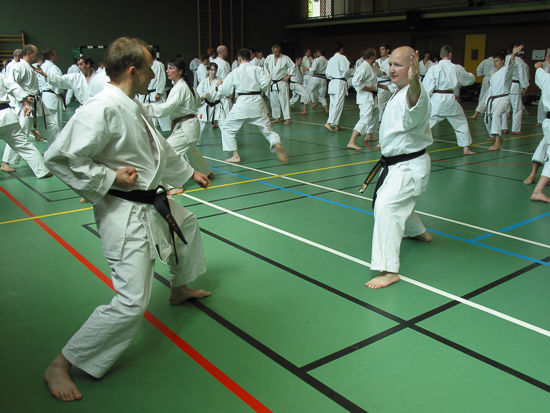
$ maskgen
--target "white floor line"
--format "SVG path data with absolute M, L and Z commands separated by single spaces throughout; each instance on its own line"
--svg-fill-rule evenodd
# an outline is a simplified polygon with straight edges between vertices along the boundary
M 370 263 L 315 242 L 262 222 L 238 213 L 187 194 L 183 193 L 182 195 L 192 200 L 234 216 L 265 228 L 317 248 L 338 256 L 366 267 L 370 267 Z M 416 286 L 479 310 L 543 335 L 550 337 L 550 331 L 541 328 L 505 314 L 479 304 L 470 301 L 444 291 L 413 279 L 400 275 L 400 279 Z
M 235 166 L 272 176 L 276 176 L 280 178 L 329 191 L 361 199 L 367 201 L 372 201 L 372 199 L 363 195 L 355 194 L 320 185 L 290 177 L 284 176 L 280 176 L 277 174 L 257 169 L 239 164 L 229 163 L 215 158 L 204 156 L 205 159 L 211 160 Z M 418 214 L 445 221 L 470 228 L 515 240 L 518 241 L 535 245 L 545 248 L 550 249 L 550 245 L 545 244 L 496 231 L 474 225 L 444 217 L 416 210 L 417 214 Z

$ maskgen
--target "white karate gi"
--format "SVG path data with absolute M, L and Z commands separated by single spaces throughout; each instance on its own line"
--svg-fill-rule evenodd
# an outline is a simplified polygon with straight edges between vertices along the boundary
M 197 80 L 199 85 L 204 79 L 208 77 L 208 72 L 206 68 L 206 65 L 200 64 L 197 69 Z
M 239 64 L 238 60 L 236 60 L 232 63 L 231 70 L 235 70 L 239 65 Z
M 251 60 L 250 63 L 255 66 L 262 67 L 262 63 L 261 60 L 256 57 L 253 57 L 255 58 Z
M 449 60 L 443 59 L 437 65 L 433 65 L 427 72 L 422 82 L 431 100 L 431 108 L 430 127 L 432 128 L 440 121 L 447 119 L 454 129 L 457 140 L 459 146 L 464 147 L 469 146 L 472 142 L 471 136 L 466 118 L 463 109 L 457 101 L 454 93 L 436 93 L 437 90 L 444 91 L 453 91 L 461 86 L 467 86 L 475 83 L 475 76 L 465 70 L 462 66 L 454 64 Z
M 62 350 L 63 354 L 71 363 L 97 378 L 102 377 L 130 343 L 142 319 L 150 297 L 156 256 L 169 265 L 171 285 L 175 287 L 189 283 L 206 270 L 200 233 L 195 216 L 171 200 L 170 206 L 188 244 L 176 238 L 176 245 L 179 264 L 175 265 L 175 257 L 168 229 L 168 225 L 151 205 L 129 201 L 107 194 L 109 189 L 130 190 L 114 186 L 116 170 L 126 167 L 135 167 L 139 176 L 131 189 L 154 190 L 163 180 L 179 188 L 195 172 L 154 128 L 150 119 L 137 99 L 132 100 L 116 86 L 106 85 L 105 90 L 74 114 L 56 141 L 45 154 L 46 163 L 56 175 L 80 195 L 94 204 L 94 213 L 104 253 L 111 268 L 111 277 L 114 288 L 118 293 L 109 304 L 98 307 Z
M 304 56 L 302 59 L 302 65 L 301 69 L 303 76 L 302 85 L 307 89 L 310 80 L 312 76 L 312 74 L 310 70 L 311 66 L 313 63 L 313 59 L 312 57 Z M 303 69 L 308 69 L 307 71 Z
M 263 68 L 265 64 L 265 58 L 263 57 L 264 58 L 259 59 L 260 63 L 260 67 Z
M 6 79 L 10 77 L 10 73 L 14 66 L 15 65 L 19 62 L 13 59 L 7 64 L 6 68 L 5 77 Z M 16 107 L 16 99 L 10 94 L 8 94 L 8 97 L 10 105 L 14 110 Z
M 0 110 L 0 139 L 4 140 L 18 155 L 25 160 L 36 176 L 37 178 L 41 178 L 48 174 L 49 172 L 45 165 L 41 154 L 38 150 L 21 131 L 19 120 L 11 107 Z M 9 103 L 8 92 L 14 97 L 16 101 L 21 101 L 27 96 L 18 84 L 0 74 L 0 104 L 4 104 Z
M 347 79 L 349 78 L 350 70 L 350 63 L 346 57 L 339 53 L 335 53 L 335 55 L 328 61 L 326 69 L 326 76 L 329 80 L 328 89 L 328 93 L 330 97 L 329 115 L 327 123 L 338 127 L 344 104 L 345 96 L 348 96 L 348 86 Z
M 486 96 L 489 88 L 489 84 L 491 75 L 495 72 L 494 63 L 493 57 L 491 56 L 481 62 L 476 69 L 477 76 L 483 76 L 482 84 L 478 100 L 478 104 L 475 111 L 479 113 L 484 113 L 486 109 L 486 102 L 487 98 Z
M 389 65 L 390 55 L 383 61 L 382 58 L 378 58 L 376 61 L 380 69 L 380 71 L 385 73 L 378 76 L 378 83 L 390 87 L 391 81 L 389 74 Z M 378 103 L 379 117 L 378 121 L 381 122 L 381 121 L 386 105 L 392 94 L 390 90 L 379 88 L 378 91 Z
M 212 63 L 216 63 L 218 67 L 217 76 L 219 78 L 223 81 L 230 72 L 231 70 L 229 63 L 223 59 L 219 57 L 215 58 Z M 222 103 L 225 113 L 229 113 L 232 107 L 232 101 L 230 97 L 222 97 Z
M 326 97 L 327 88 L 326 69 L 328 61 L 324 56 L 320 56 L 314 60 L 309 70 L 312 76 L 309 81 L 308 85 L 307 90 L 309 94 L 309 99 L 311 103 L 315 103 L 319 102 L 323 107 L 327 106 Z
M 422 80 L 424 76 L 425 76 L 430 67 L 434 66 L 436 64 L 430 60 L 429 59 L 425 64 L 423 59 L 419 61 L 419 73 Z
M 263 67 L 265 72 L 271 77 L 271 85 L 269 95 L 272 112 L 272 117 L 278 119 L 283 118 L 286 120 L 290 120 L 290 106 L 289 102 L 290 98 L 288 81 L 281 81 L 284 77 L 294 75 L 296 69 L 295 65 L 288 56 L 281 54 L 277 60 L 275 59 L 275 55 L 271 54 L 266 59 Z
M 53 87 L 44 80 L 44 76 L 38 76 L 39 85 L 39 89 L 42 94 L 42 99 L 44 103 L 49 110 L 57 124 L 60 131 L 63 127 L 62 117 L 63 105 L 63 97 L 61 88 Z M 61 70 L 53 63 L 49 60 L 45 60 L 45 62 L 41 65 L 41 69 L 47 74 L 53 73 L 62 76 Z
M 200 98 L 197 92 L 194 95 L 184 79 L 179 79 L 171 90 L 166 102 L 160 104 L 146 103 L 142 104 L 144 108 L 150 116 L 160 118 L 169 116 L 172 121 L 184 116 L 195 115 L 200 104 Z M 177 153 L 184 155 L 193 168 L 206 175 L 210 175 L 211 171 L 208 165 L 196 148 L 200 135 L 200 127 L 198 118 L 194 117 L 175 124 L 172 132 L 167 140 Z
M 550 112 L 550 74 L 546 72 L 543 68 L 538 68 L 535 73 L 535 83 L 541 90 L 541 100 L 539 104 L 544 104 L 544 108 L 546 112 Z M 539 162 L 544 165 L 541 175 L 550 178 L 550 162 L 548 162 L 550 155 L 550 119 L 544 118 L 542 123 L 543 135 L 543 141 L 545 142 L 546 150 L 546 154 L 544 157 L 543 162 Z M 544 143 L 543 145 L 542 150 L 544 147 Z
M 356 102 L 359 106 L 360 114 L 360 119 L 354 127 L 353 129 L 363 136 L 368 133 L 372 133 L 375 129 L 378 121 L 378 98 L 375 93 L 364 90 L 364 87 L 377 86 L 378 82 L 376 73 L 373 67 L 367 62 L 366 62 L 358 67 L 352 79 L 352 83 L 357 92 L 356 97 Z
M 144 103 L 163 104 L 166 100 L 166 76 L 165 67 L 163 63 L 157 60 L 154 60 L 152 67 L 155 77 L 150 82 L 148 86 L 148 91 L 147 95 L 139 95 L 140 102 Z M 154 126 L 160 125 L 162 131 L 169 131 L 171 128 L 171 122 L 170 117 L 165 117 L 159 118 L 153 117 Z M 159 99 L 155 100 L 157 94 L 161 95 Z
M 200 124 L 200 136 L 197 145 L 202 145 L 202 141 L 203 133 L 207 125 L 216 121 L 221 125 L 225 120 L 226 114 L 221 103 L 220 96 L 219 96 L 217 83 L 220 79 L 217 77 L 211 81 L 208 77 L 199 84 L 197 89 L 197 93 L 201 99 L 203 95 L 210 94 L 207 98 L 203 99 L 201 106 L 197 109 L 197 114 Z M 207 102 L 215 105 L 211 106 Z
M 73 89 L 76 98 L 80 103 L 82 105 L 88 101 L 89 99 L 102 91 L 104 87 L 110 80 L 106 73 L 98 73 L 94 71 L 88 83 L 85 75 L 80 71 L 76 73 L 67 74 L 60 76 L 53 73 L 47 76 L 46 82 L 53 86 L 65 89 Z
M 503 128 L 507 123 L 507 112 L 510 106 L 510 97 L 509 95 L 514 71 L 513 68 L 506 64 L 494 73 L 491 77 L 489 89 L 487 93 L 486 112 L 484 119 L 486 127 L 490 135 L 500 135 Z
M 371 270 L 399 273 L 400 263 L 399 256 L 402 237 L 413 237 L 424 233 L 425 229 L 414 208 L 418 196 L 427 189 L 431 164 L 429 155 L 426 153 L 416 158 L 390 166 L 387 177 L 378 191 L 374 211 L 374 222 L 371 265 Z M 391 97 L 383 116 L 380 129 L 380 140 L 382 156 L 390 157 L 420 151 L 433 143 L 429 122 L 430 110 L 430 99 L 422 86 L 421 94 L 415 107 L 409 107 L 407 95 L 410 86 L 406 86 Z
M 537 112 L 537 123 L 538 123 L 542 124 L 543 122 L 546 117 L 546 111 L 544 105 L 543 99 L 544 97 L 541 90 L 541 98 L 540 96 Z M 549 73 L 549 69 L 548 65 L 545 61 L 543 64 L 543 70 L 547 73 Z
M 33 115 L 37 117 L 37 127 L 45 127 L 43 134 L 49 145 L 55 140 L 59 133 L 59 128 L 56 121 L 53 118 L 48 108 L 42 103 L 39 91 L 39 85 L 37 75 L 29 64 L 22 59 L 9 70 L 9 80 L 18 84 L 24 92 L 26 96 L 35 96 L 36 106 L 36 113 L 34 113 L 34 104 L 30 104 L 33 109 Z M 23 134 L 28 137 L 31 129 L 34 129 L 33 122 L 33 116 L 24 116 L 23 103 L 20 101 L 16 101 L 15 112 L 19 119 L 19 123 Z M 10 146 L 6 146 L 3 155 L 2 161 L 11 164 L 17 164 L 21 162 L 21 158 Z
M 74 91 L 72 89 L 68 89 L 66 94 L 65 101 L 66 105 L 69 105 L 74 95 Z M 77 65 L 73 63 L 68 69 L 67 74 L 80 73 L 82 73 L 81 72 Z
M 262 92 L 266 93 L 269 88 L 271 80 L 269 76 L 262 68 L 253 65 L 248 62 L 243 62 L 236 70 L 231 72 L 220 87 L 219 92 L 220 96 L 230 96 L 234 91 L 237 96 L 236 102 L 224 122 L 220 127 L 222 135 L 222 147 L 223 151 L 233 151 L 237 150 L 236 134 L 244 123 L 255 125 L 260 128 L 262 135 L 269 141 L 271 151 L 274 152 L 276 144 L 280 144 L 280 136 L 272 130 L 265 103 L 260 95 L 248 95 L 238 96 L 242 93 L 257 92 Z
M 189 69 L 192 71 L 193 75 L 193 87 L 196 88 L 197 88 L 198 84 L 200 83 L 197 76 L 197 72 L 198 68 L 200 65 L 200 59 L 196 58 L 195 58 L 190 62 L 189 67 Z
M 520 132 L 524 106 L 522 102 L 523 90 L 529 86 L 529 82 L 520 58 L 515 57 L 513 66 L 509 69 L 513 71 L 512 84 L 510 90 L 510 103 L 512 110 L 512 132 Z M 508 66 L 512 55 L 506 55 L 505 66 Z M 503 125 L 504 129 L 507 129 L 507 120 Z
M 290 91 L 292 91 L 292 97 L 289 103 L 292 107 L 301 97 L 301 103 L 307 104 L 309 101 L 309 96 L 306 89 L 303 85 L 303 78 L 302 71 L 300 67 L 296 67 L 294 74 L 290 78 Z

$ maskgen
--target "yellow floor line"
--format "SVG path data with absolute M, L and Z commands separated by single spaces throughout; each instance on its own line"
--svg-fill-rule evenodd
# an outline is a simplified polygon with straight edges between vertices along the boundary
M 93 207 L 89 207 L 87 208 L 80 209 L 74 210 L 61 212 L 50 214 L 32 217 L 23 218 L 23 219 L 14 220 L 10 221 L 0 222 L 0 225 L 13 223 L 39 219 L 59 215 L 89 210 L 94 208 Z

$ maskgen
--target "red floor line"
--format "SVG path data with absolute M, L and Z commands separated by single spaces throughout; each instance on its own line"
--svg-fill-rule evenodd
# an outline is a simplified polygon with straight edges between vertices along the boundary
M 164 335 L 198 364 L 240 399 L 252 408 L 255 412 L 262 413 L 273 413 L 215 366 L 157 318 L 147 310 L 144 317 Z M 34 221 L 67 250 L 72 255 L 94 274 L 98 277 L 108 286 L 113 290 L 112 281 L 96 267 L 44 223 L 37 219 Z M 0 191 L 4 194 L 30 217 L 36 216 L 0 185 Z

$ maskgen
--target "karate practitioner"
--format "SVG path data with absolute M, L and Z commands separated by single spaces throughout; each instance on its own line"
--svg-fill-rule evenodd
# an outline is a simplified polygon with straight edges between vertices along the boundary
M 217 82 L 221 80 L 217 76 L 217 65 L 212 62 L 207 65 L 209 76 L 201 82 L 196 90 L 201 99 L 202 103 L 197 112 L 197 116 L 200 124 L 200 136 L 196 146 L 202 145 L 202 137 L 208 123 L 209 124 L 214 125 L 214 121 L 218 121 L 221 125 L 225 120 L 226 115 L 223 109 L 218 91 L 219 87 Z
M 514 63 L 515 57 L 519 51 L 523 49 L 523 44 L 514 48 L 510 59 L 508 61 L 502 53 L 498 53 L 493 59 L 496 72 L 492 75 L 489 90 L 487 94 L 487 104 L 486 113 L 484 118 L 486 127 L 491 137 L 495 140 L 495 144 L 487 149 L 490 151 L 497 151 L 501 149 L 501 142 L 503 142 L 501 135 L 503 128 L 507 121 L 507 112 L 510 106 L 510 91 L 512 84 L 514 69 Z
M 29 44 L 22 48 L 23 57 L 20 62 L 10 69 L 9 74 L 9 80 L 17 83 L 27 96 L 33 96 L 33 116 L 25 116 L 23 105 L 21 101 L 16 101 L 16 106 L 15 111 L 19 119 L 20 126 L 23 134 L 28 137 L 30 131 L 35 131 L 38 125 L 44 125 L 46 138 L 49 145 L 53 142 L 59 133 L 59 128 L 56 122 L 53 118 L 48 108 L 43 104 L 39 90 L 39 85 L 37 76 L 33 68 L 32 64 L 38 60 L 38 49 L 33 45 Z M 2 160 L 2 171 L 13 172 L 16 171 L 9 164 L 17 164 L 21 162 L 21 156 L 8 145 L 5 148 Z M 41 136 L 37 133 L 33 132 L 37 138 Z M 36 126 L 32 123 L 35 122 Z
M 225 60 L 228 55 L 228 51 L 225 45 L 220 45 L 217 49 L 217 58 L 212 61 L 212 62 L 216 63 L 218 67 L 217 76 L 223 81 L 230 72 L 231 68 L 228 62 Z M 232 102 L 230 97 L 223 97 L 221 100 L 225 113 L 229 113 L 232 107 Z
M 356 101 L 359 107 L 360 113 L 360 119 L 354 127 L 349 143 L 347 144 L 347 148 L 351 149 L 362 150 L 355 142 L 359 136 L 365 136 L 365 144 L 376 139 L 371 136 L 378 122 L 378 88 L 387 88 L 387 86 L 379 84 L 376 71 L 373 65 L 376 60 L 376 51 L 370 48 L 366 48 L 363 53 L 364 63 L 358 67 L 352 79 L 352 83 L 357 92 Z
M 486 109 L 487 94 L 489 87 L 490 77 L 495 71 L 494 65 L 493 58 L 496 53 L 497 52 L 493 52 L 487 59 L 485 59 L 477 66 L 476 70 L 477 76 L 483 76 L 482 84 L 481 89 L 479 94 L 478 103 L 474 115 L 469 118 L 471 119 L 476 119 L 478 113 L 484 113 Z
M 543 122 L 546 117 L 546 112 L 545 110 L 543 100 L 542 102 L 543 96 L 541 92 L 541 97 L 539 101 L 537 112 L 537 122 L 536 126 L 541 126 Z M 549 66 L 546 61 L 543 64 L 542 68 L 546 73 L 550 73 L 550 69 Z
M 78 66 L 78 59 L 74 58 L 73 60 L 73 64 L 68 68 L 67 73 L 67 74 L 80 73 L 80 70 Z M 65 102 L 67 106 L 71 103 L 72 98 L 74 97 L 74 92 L 72 89 L 68 89 L 65 98 Z
M 143 107 L 150 116 L 161 118 L 169 116 L 172 123 L 172 131 L 167 141 L 174 149 L 179 154 L 184 155 L 193 168 L 212 179 L 214 176 L 210 168 L 202 156 L 196 148 L 200 135 L 200 126 L 196 115 L 200 102 L 200 97 L 193 87 L 186 75 L 186 66 L 184 61 L 179 58 L 172 58 L 167 63 L 167 71 L 168 79 L 172 81 L 174 85 L 166 101 L 160 104 L 148 103 L 144 103 Z M 181 193 L 177 191 L 173 193 Z
M 193 77 L 193 87 L 196 89 L 199 83 L 197 75 L 197 71 L 199 66 L 201 62 L 197 55 L 195 56 L 189 65 L 189 69 L 192 71 Z
M 312 76 L 310 69 L 313 62 L 312 54 L 311 49 L 310 50 L 309 48 L 305 50 L 305 53 L 302 59 L 302 63 L 301 67 L 303 78 L 302 85 L 307 89 L 310 80 Z
M 46 178 L 52 176 L 51 172 L 45 166 L 42 155 L 38 150 L 21 131 L 19 120 L 9 103 L 8 93 L 14 97 L 15 101 L 21 102 L 25 116 L 28 116 L 32 110 L 28 103 L 32 103 L 32 98 L 28 98 L 24 91 L 15 82 L 11 81 L 2 74 L 0 74 L 0 139 L 4 140 L 29 166 L 37 178 Z M 6 170 L 4 165 L 1 165 L 0 170 L 8 172 L 14 172 L 11 170 Z
M 179 187 L 190 178 L 206 189 L 210 183 L 207 177 L 191 168 L 181 155 L 177 154 L 153 126 L 151 120 L 135 96 L 139 93 L 145 93 L 149 82 L 153 75 L 151 68 L 153 60 L 144 42 L 128 38 L 119 38 L 110 45 L 105 56 L 106 69 L 111 81 L 104 90 L 74 114 L 58 139 L 46 154 L 46 162 L 60 179 L 94 204 L 94 213 L 104 253 L 111 268 L 111 278 L 117 294 L 108 305 L 98 307 L 46 370 L 44 377 L 53 396 L 64 401 L 80 400 L 82 396 L 68 373 L 73 365 L 100 379 L 116 361 L 131 341 L 142 319 L 150 297 L 156 257 L 169 264 L 171 284 L 170 304 L 177 305 L 189 299 L 210 296 L 208 291 L 191 289 L 186 286 L 206 270 L 200 232 L 194 215 L 173 201 L 167 201 L 164 192 L 157 194 L 157 188 L 162 180 Z M 177 235 L 173 246 L 168 224 L 151 203 L 154 199 L 161 203 L 168 202 L 171 213 L 186 239 L 186 246 Z
M 210 63 L 209 57 L 207 54 L 203 54 L 202 56 L 201 54 L 201 60 L 200 64 L 197 69 L 197 79 L 199 84 L 206 78 L 208 77 L 207 67 L 208 63 Z
M 263 68 L 265 63 L 265 58 L 263 54 L 263 52 L 259 51 L 257 54 L 257 56 L 260 61 L 260 67 Z
M 288 82 L 291 76 L 293 76 L 296 70 L 295 65 L 289 57 L 281 53 L 281 48 L 279 44 L 272 45 L 272 53 L 265 60 L 263 67 L 266 72 L 271 79 L 271 84 L 269 92 L 270 103 L 272 111 L 273 123 L 281 123 L 284 117 L 284 125 L 290 124 L 290 105 L 289 86 Z
M 435 64 L 431 59 L 431 52 L 427 51 L 426 51 L 424 55 L 424 56 L 423 60 L 419 62 L 420 77 L 422 81 L 423 79 L 430 67 L 431 67 Z
M 513 69 L 512 85 L 510 89 L 510 103 L 512 111 L 512 135 L 524 135 L 521 131 L 521 125 L 524 107 L 522 101 L 523 96 L 524 96 L 529 85 L 529 81 L 520 59 L 515 59 Z M 507 54 L 505 63 L 507 66 L 512 57 L 514 48 L 517 44 L 512 44 L 507 47 L 508 56 Z M 507 121 L 503 124 L 504 134 L 508 133 Z
M 550 197 L 544 194 L 543 191 L 550 181 L 550 162 L 548 162 L 550 155 L 550 74 L 543 69 L 543 62 L 537 62 L 535 65 L 536 70 L 535 75 L 535 83 L 541 90 L 541 104 L 544 104 L 546 112 L 546 117 L 543 122 L 542 126 L 544 135 L 543 139 L 546 145 L 546 154 L 544 157 L 544 167 L 538 182 L 530 199 L 533 201 L 540 201 L 550 203 Z M 546 63 L 550 66 L 550 54 L 547 54 L 546 59 Z
M 289 103 L 291 108 L 300 98 L 304 106 L 303 112 L 300 112 L 301 115 L 306 115 L 307 111 L 307 106 L 309 99 L 309 95 L 306 89 L 303 84 L 303 78 L 301 66 L 302 66 L 302 58 L 297 58 L 295 63 L 296 69 L 293 74 L 290 78 L 290 89 L 293 93 Z
M 373 241 L 372 247 L 371 269 L 382 273 L 368 282 L 366 286 L 373 289 L 386 287 L 399 280 L 400 258 L 400 246 L 403 237 L 410 237 L 429 243 L 432 239 L 414 210 L 419 195 L 427 189 L 431 164 L 429 155 L 424 151 L 433 141 L 429 123 L 430 111 L 430 99 L 419 80 L 419 54 L 409 47 L 400 47 L 393 51 L 390 58 L 390 79 L 397 87 L 397 91 L 388 102 L 382 121 L 380 131 L 381 152 L 386 163 L 375 192 Z M 386 179 L 380 182 L 387 171 Z
M 262 67 L 262 63 L 261 62 L 258 58 L 257 54 L 256 49 L 252 48 L 250 48 L 251 54 L 251 60 L 250 62 L 252 65 Z
M 42 95 L 42 99 L 44 103 L 49 110 L 60 131 L 63 127 L 62 116 L 64 101 L 61 88 L 53 87 L 44 81 L 44 77 L 40 76 L 38 77 L 39 83 L 39 88 Z M 58 55 L 56 51 L 50 48 L 48 48 L 43 50 L 42 54 L 43 54 L 45 61 L 40 67 L 45 73 L 53 73 L 59 76 L 62 76 L 62 72 L 55 64 L 58 59 Z
M 307 90 L 309 95 L 309 99 L 311 103 L 311 108 L 313 109 L 320 104 L 324 107 L 326 113 L 329 113 L 328 105 L 326 99 L 327 86 L 326 69 L 328 62 L 325 56 L 327 52 L 323 49 L 318 49 L 319 56 L 314 59 L 310 69 L 304 69 L 305 73 L 309 72 L 312 76 L 308 84 Z
M 163 104 L 166 100 L 166 70 L 164 64 L 157 59 L 156 59 L 154 50 L 150 50 L 151 53 L 154 59 L 152 69 L 155 75 L 148 86 L 147 94 L 143 95 L 139 95 L 140 102 L 145 103 Z M 171 121 L 169 116 L 160 118 L 153 117 L 154 126 L 160 125 L 162 131 L 169 131 L 171 128 Z
M 442 120 L 447 119 L 455 131 L 456 138 L 459 146 L 463 147 L 463 154 L 466 155 L 476 154 L 468 148 L 472 141 L 471 135 L 464 112 L 457 100 L 454 93 L 461 86 L 467 86 L 475 83 L 475 76 L 467 71 L 461 66 L 452 63 L 452 48 L 448 45 L 444 45 L 440 50 L 440 55 L 442 59 L 437 65 L 433 65 L 427 72 L 422 82 L 425 89 L 430 97 L 431 105 L 430 127 L 432 128 Z
M 344 51 L 342 43 L 336 42 L 333 47 L 335 54 L 328 62 L 326 68 L 326 76 L 329 81 L 328 88 L 328 93 L 330 97 L 330 103 L 328 120 L 324 126 L 332 132 L 341 130 L 339 123 L 344 104 L 345 96 L 348 96 L 348 85 L 347 80 L 350 75 L 350 62 L 343 54 Z
M 234 91 L 236 95 L 236 102 L 226 119 L 220 127 L 222 135 L 222 151 L 229 151 L 233 154 L 225 162 L 240 163 L 241 159 L 237 148 L 236 135 L 244 123 L 254 125 L 260 128 L 262 135 L 269 141 L 271 151 L 276 152 L 280 163 L 288 164 L 288 158 L 280 142 L 280 136 L 272 130 L 265 103 L 261 96 L 262 92 L 266 93 L 270 85 L 271 78 L 262 68 L 250 64 L 250 49 L 240 49 L 237 55 L 240 64 L 237 70 L 233 71 L 222 83 L 218 82 L 220 96 L 230 96 Z
M 390 86 L 391 81 L 389 74 L 389 60 L 391 49 L 389 44 L 383 43 L 380 47 L 380 58 L 376 60 L 377 67 L 382 73 L 378 77 L 378 85 Z M 387 88 L 379 88 L 377 98 L 378 96 L 378 108 L 379 114 L 378 125 L 379 127 L 387 102 L 391 96 L 391 92 L 388 86 Z

